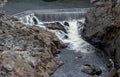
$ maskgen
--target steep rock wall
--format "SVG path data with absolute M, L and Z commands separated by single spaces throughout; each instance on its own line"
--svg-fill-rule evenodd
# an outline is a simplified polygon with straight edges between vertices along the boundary
M 111 58 L 120 65 L 120 0 L 91 0 L 91 3 L 95 6 L 89 10 L 86 16 L 85 27 L 84 31 L 83 29 L 83 35 L 82 33 L 83 38 L 95 46 L 102 50 Z

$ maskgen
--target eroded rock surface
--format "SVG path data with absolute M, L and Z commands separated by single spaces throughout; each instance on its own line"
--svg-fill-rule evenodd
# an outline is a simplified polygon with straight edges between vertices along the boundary
M 85 28 L 83 32 L 83 37 L 92 44 L 97 47 L 103 50 L 109 57 L 113 59 L 113 61 L 118 63 L 119 66 L 120 64 L 120 0 L 91 0 L 91 1 L 94 6 L 94 7 L 89 10 L 86 16 L 86 19 Z
M 56 61 L 54 58 L 57 53 L 59 53 L 61 46 L 61 45 L 57 37 L 52 33 L 42 29 L 36 26 L 33 26 L 33 27 L 25 25 L 21 23 L 15 18 L 9 16 L 3 15 L 5 14 L 0 14 L 0 77 L 50 77 L 59 65 L 63 63 L 60 61 Z

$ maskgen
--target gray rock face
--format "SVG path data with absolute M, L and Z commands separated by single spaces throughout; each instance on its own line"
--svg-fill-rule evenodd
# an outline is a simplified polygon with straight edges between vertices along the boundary
M 113 59 L 113 61 L 118 63 L 120 66 L 120 44 L 119 46 L 120 42 L 120 1 L 118 0 L 91 0 L 91 1 L 95 7 L 90 9 L 87 14 L 86 16 L 85 29 L 83 31 L 83 38 L 92 44 L 105 52 L 109 57 Z

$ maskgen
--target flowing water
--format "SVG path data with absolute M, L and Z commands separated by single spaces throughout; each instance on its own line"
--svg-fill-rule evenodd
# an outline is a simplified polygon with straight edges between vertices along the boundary
M 91 6 L 90 1 L 91 0 L 59 0 L 52 2 L 46 2 L 42 0 L 8 0 L 8 3 L 7 4 L 4 8 L 7 14 L 12 14 L 10 15 L 15 14 L 23 11 L 30 10 L 34 10 L 39 9 L 37 10 L 44 9 L 63 9 L 67 8 L 65 9 L 72 8 L 83 8 L 90 7 Z
M 88 8 L 73 8 L 71 9 L 53 9 L 39 10 L 31 10 L 25 11 L 15 14 L 14 15 L 14 16 L 21 17 L 21 18 L 24 17 L 24 19 L 31 17 L 35 17 L 36 16 L 39 20 L 43 22 L 48 21 L 46 22 L 59 21 L 63 21 L 71 19 L 77 19 L 85 17 L 85 13 L 87 12 Z
M 59 68 L 57 70 L 54 74 L 53 77 L 89 77 L 89 75 L 82 72 L 81 71 L 82 68 L 85 63 L 90 64 L 92 64 L 101 68 L 102 70 L 102 74 L 98 77 L 107 77 L 108 70 L 106 66 L 106 61 L 107 61 L 103 54 L 98 50 L 88 43 L 81 38 L 81 34 L 80 33 L 81 31 L 84 27 L 84 20 L 85 22 L 84 16 L 81 10 L 77 11 L 79 10 L 76 11 L 77 15 L 75 18 L 72 18 L 70 14 L 75 15 L 73 11 L 71 10 L 68 12 L 67 13 L 65 9 L 63 9 L 62 12 L 58 12 L 61 14 L 57 14 L 59 13 L 57 12 L 62 10 L 54 10 L 54 12 L 48 12 L 50 13 L 45 15 L 47 15 L 47 18 L 45 22 L 45 18 L 41 16 L 39 15 L 44 11 L 29 11 L 20 13 L 15 15 L 17 17 L 23 22 L 26 24 L 30 24 L 31 26 L 35 25 L 40 27 L 44 29 L 55 33 L 58 37 L 63 43 L 67 43 L 68 45 L 69 46 L 65 49 L 62 49 L 60 54 L 55 58 L 64 61 L 64 65 L 63 65 Z M 64 27 L 66 29 L 67 33 L 62 32 L 64 31 L 58 30 L 51 30 L 45 27 L 44 24 L 45 23 L 49 23 L 54 22 L 54 20 L 56 20 L 61 23 Z M 67 16 L 61 20 L 58 16 L 60 15 L 61 17 L 65 15 L 66 13 L 67 15 Z M 69 26 L 64 25 L 64 22 L 68 22 Z M 81 16 L 78 19 L 77 16 Z M 64 38 L 66 36 L 69 38 Z M 52 21 L 52 16 L 53 18 L 53 20 Z M 68 8 L 67 11 L 69 10 Z M 55 17 L 53 17 L 54 16 L 55 14 Z M 43 20 L 41 19 L 43 18 Z M 50 15 L 51 14 L 53 15 Z

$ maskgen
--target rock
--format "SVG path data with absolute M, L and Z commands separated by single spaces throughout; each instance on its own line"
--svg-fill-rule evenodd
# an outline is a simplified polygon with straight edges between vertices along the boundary
M 108 77 L 114 77 L 117 73 L 117 69 L 116 68 L 112 68 L 108 74 Z
M 96 75 L 98 75 L 102 74 L 102 70 L 100 68 L 96 68 Z
M 58 61 L 59 66 L 60 65 L 63 65 L 65 63 L 62 61 Z
M 12 39 L 15 38 L 11 35 L 8 35 L 7 37 L 8 39 Z
M 117 70 L 117 75 L 120 77 L 120 69 Z
M 15 66 L 15 62 L 14 61 L 10 61 L 9 59 L 9 61 L 7 60 L 2 62 L 6 62 L 4 63 L 3 64 L 3 68 L 8 72 L 14 71 L 13 70 Z
M 69 26 L 69 23 L 68 22 L 64 22 L 64 25 Z
M 94 66 L 95 65 L 85 64 L 82 70 L 81 71 L 88 74 L 93 75 L 99 75 L 103 72 L 102 71 L 101 69 Z
M 0 26 L 0 31 L 1 29 L 0 38 L 0 73 L 0 77 L 51 77 L 51 76 L 59 66 L 63 64 L 63 62 L 62 61 L 58 62 L 58 61 L 54 59 L 55 55 L 60 52 L 61 47 L 62 47 L 60 42 L 56 35 L 55 34 L 48 31 L 44 30 L 39 27 L 26 25 L 21 23 L 15 22 L 18 20 L 13 19 L 13 17 L 8 16 L 4 14 L 0 14 L 0 21 L 1 19 Z M 13 23 L 15 24 L 12 24 Z
M 108 68 L 111 68 L 113 66 L 111 65 L 113 64 L 109 63 L 107 64 L 106 64 Z
M 69 44 L 67 43 L 63 43 L 61 40 L 61 48 L 65 48 L 68 47 Z
M 81 70 L 81 71 L 88 74 L 93 75 L 94 75 L 93 68 L 86 66 Z
M 4 31 L 0 30 L 0 34 L 4 33 L 2 32 Z
M 93 7 L 95 8 L 91 8 L 86 15 L 85 26 L 84 30 L 82 32 L 82 37 L 87 41 L 104 52 L 106 54 L 115 62 L 117 61 L 117 62 L 120 67 L 120 51 L 119 53 L 120 49 L 119 47 L 120 39 L 120 27 L 119 29 L 120 25 L 120 1 L 118 0 L 91 0 L 92 3 L 94 3 L 94 5 L 97 5 Z
M 91 3 L 96 7 L 103 7 L 105 4 L 105 2 L 98 0 L 90 0 Z
M 90 0 L 91 3 L 93 3 L 99 0 Z
M 54 22 L 52 23 L 44 23 L 44 24 L 48 29 L 57 30 L 61 30 L 65 32 L 66 34 L 67 32 L 64 27 L 63 25 L 58 22 Z

